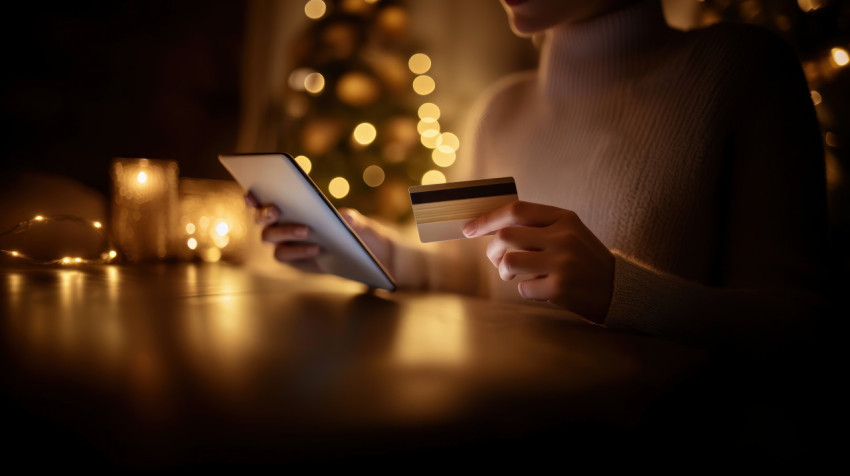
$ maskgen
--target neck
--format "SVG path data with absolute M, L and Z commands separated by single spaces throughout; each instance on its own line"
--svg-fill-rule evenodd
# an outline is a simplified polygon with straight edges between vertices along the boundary
M 589 88 L 619 77 L 627 76 L 640 66 L 642 58 L 661 47 L 674 32 L 667 26 L 658 0 L 646 0 L 580 23 L 560 25 L 547 31 L 547 40 L 541 55 L 540 73 L 541 89 L 545 95 L 552 97 L 586 94 Z

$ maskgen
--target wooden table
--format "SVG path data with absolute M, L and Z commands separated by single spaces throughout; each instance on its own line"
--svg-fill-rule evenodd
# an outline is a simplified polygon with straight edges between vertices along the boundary
M 427 460 L 444 461 L 464 455 L 469 461 L 486 454 L 491 463 L 508 454 L 530 456 L 557 451 L 556 458 L 614 452 L 617 444 L 627 446 L 647 409 L 696 368 L 705 354 L 670 342 L 607 331 L 560 310 L 541 305 L 508 304 L 448 294 L 369 291 L 358 284 L 331 277 L 306 276 L 278 278 L 262 276 L 232 265 L 159 264 L 139 266 L 45 267 L 8 267 L 2 270 L 2 395 L 4 428 L 17 436 L 3 457 L 35 458 L 28 462 L 116 463 L 125 466 L 160 468 L 190 464 L 359 462 Z

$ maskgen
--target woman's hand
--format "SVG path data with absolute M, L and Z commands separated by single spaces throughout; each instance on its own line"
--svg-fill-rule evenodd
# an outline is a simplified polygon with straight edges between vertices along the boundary
M 496 235 L 487 247 L 487 256 L 497 269 L 502 279 L 508 281 L 519 275 L 531 275 L 531 278 L 518 282 L 518 290 L 523 298 L 550 302 L 574 312 L 596 323 L 601 323 L 606 316 L 613 292 L 614 258 L 612 254 L 572 211 L 534 203 L 517 201 L 490 212 L 466 224 L 463 231 L 468 238 L 492 234 Z
M 261 205 L 251 193 L 245 196 L 246 205 L 255 209 L 255 222 L 264 227 L 262 231 L 262 241 L 275 244 L 274 255 L 275 259 L 304 271 L 315 272 L 324 272 L 315 259 L 322 251 L 318 245 L 310 242 L 310 228 L 302 223 L 279 222 L 280 218 L 286 215 L 273 205 Z M 341 209 L 340 214 L 363 241 L 376 258 L 390 271 L 393 245 L 391 231 L 353 209 Z

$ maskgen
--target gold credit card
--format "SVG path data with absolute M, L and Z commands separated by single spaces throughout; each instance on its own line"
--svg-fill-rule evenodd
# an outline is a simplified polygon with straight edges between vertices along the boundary
M 420 239 L 422 243 L 466 238 L 462 232 L 463 226 L 470 221 L 486 213 L 518 199 L 515 182 L 512 177 L 416 186 L 409 187 L 409 192 Z

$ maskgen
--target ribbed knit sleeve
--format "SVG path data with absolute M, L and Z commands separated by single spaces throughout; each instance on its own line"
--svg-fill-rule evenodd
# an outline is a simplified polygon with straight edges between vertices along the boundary
M 748 67 L 743 69 L 737 81 L 736 102 L 721 175 L 716 282 L 701 284 L 660 272 L 625 255 L 616 252 L 614 295 L 605 323 L 609 328 L 629 330 L 699 344 L 775 342 L 789 338 L 817 324 L 816 319 L 822 308 L 827 244 L 826 233 L 825 172 L 820 134 L 807 86 L 798 61 L 785 43 L 769 34 L 747 32 Z

